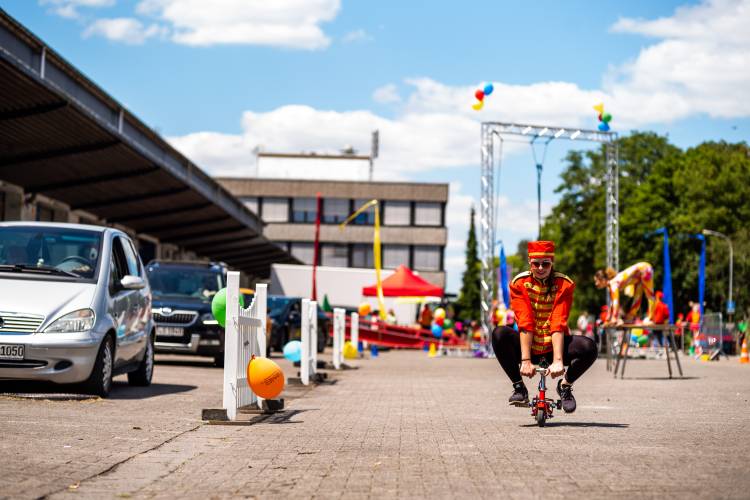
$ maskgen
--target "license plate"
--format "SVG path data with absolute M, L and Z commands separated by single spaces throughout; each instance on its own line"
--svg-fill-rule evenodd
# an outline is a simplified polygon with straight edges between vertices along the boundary
M 176 327 L 158 327 L 157 325 L 156 332 L 156 336 L 169 337 L 182 337 L 184 334 L 184 328 Z
M 25 346 L 22 344 L 0 344 L 0 359 L 24 359 L 24 350 Z

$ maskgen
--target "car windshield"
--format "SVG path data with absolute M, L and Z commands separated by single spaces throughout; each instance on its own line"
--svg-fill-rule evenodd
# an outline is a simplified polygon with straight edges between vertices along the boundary
M 206 269 L 163 266 L 148 266 L 147 273 L 152 292 L 156 296 L 169 296 L 191 298 L 198 298 L 204 301 L 210 301 L 215 294 L 223 287 L 221 273 L 214 270 Z
M 98 268 L 102 237 L 102 232 L 69 228 L 35 226 L 0 226 L 0 272 L 37 273 L 75 278 L 94 279 Z

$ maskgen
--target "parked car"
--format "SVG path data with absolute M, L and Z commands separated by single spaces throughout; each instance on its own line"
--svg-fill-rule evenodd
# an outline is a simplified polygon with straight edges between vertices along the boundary
M 198 262 L 155 260 L 146 265 L 146 271 L 153 293 L 153 314 L 156 327 L 156 335 L 155 350 L 160 353 L 179 353 L 213 357 L 216 364 L 223 365 L 224 337 L 224 329 L 215 320 L 211 311 L 211 302 L 215 294 L 226 285 L 227 268 L 224 264 L 215 262 Z
M 285 344 L 291 340 L 299 340 L 301 336 L 301 298 L 270 295 L 268 299 L 268 313 L 271 319 L 271 339 L 270 344 L 276 351 L 282 351 Z M 330 320 L 318 305 L 317 310 L 318 314 L 317 351 L 322 354 L 327 344 Z
M 113 375 L 127 373 L 130 385 L 149 385 L 153 375 L 154 329 L 151 312 L 151 294 L 141 261 L 128 235 L 113 228 L 74 224 L 27 222 L 0 223 L 0 364 L 0 379 L 39 380 L 61 383 L 82 383 L 85 391 L 105 397 L 110 393 Z

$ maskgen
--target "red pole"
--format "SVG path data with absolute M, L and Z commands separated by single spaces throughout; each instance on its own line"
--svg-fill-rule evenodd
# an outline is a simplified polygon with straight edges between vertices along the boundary
M 322 201 L 320 192 L 318 192 L 316 199 L 317 204 L 316 205 L 317 212 L 316 213 L 315 234 L 314 247 L 314 253 L 312 275 L 312 300 L 317 301 L 317 288 L 316 277 L 317 265 L 319 257 L 319 241 L 321 217 L 321 211 Z

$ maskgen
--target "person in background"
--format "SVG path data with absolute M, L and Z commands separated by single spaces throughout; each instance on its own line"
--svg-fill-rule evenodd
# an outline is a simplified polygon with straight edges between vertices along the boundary
M 577 320 L 577 327 L 581 334 L 586 334 L 588 326 L 588 312 L 584 311 L 582 311 Z
M 386 323 L 388 324 L 395 325 L 397 321 L 395 313 L 393 309 L 388 309 L 386 319 Z
M 668 305 L 662 301 L 663 295 L 663 291 L 657 291 L 655 294 L 656 299 L 655 300 L 653 316 L 651 318 L 653 324 L 658 325 L 668 324 L 670 312 Z M 662 347 L 664 344 L 664 335 L 662 330 L 652 330 L 654 340 L 658 347 Z
M 600 289 L 605 288 L 609 290 L 611 304 L 605 326 L 612 325 L 620 325 L 624 323 L 631 323 L 639 314 L 643 295 L 645 295 L 648 302 L 648 319 L 646 323 L 650 322 L 653 314 L 654 299 L 653 268 L 648 262 L 639 262 L 618 273 L 614 269 L 609 268 L 596 271 L 594 278 L 595 286 Z M 620 290 L 632 297 L 632 302 L 625 315 L 624 321 L 619 318 L 620 308 Z
M 419 325 L 424 329 L 430 330 L 433 318 L 433 314 L 430 307 L 425 303 L 420 314 Z

